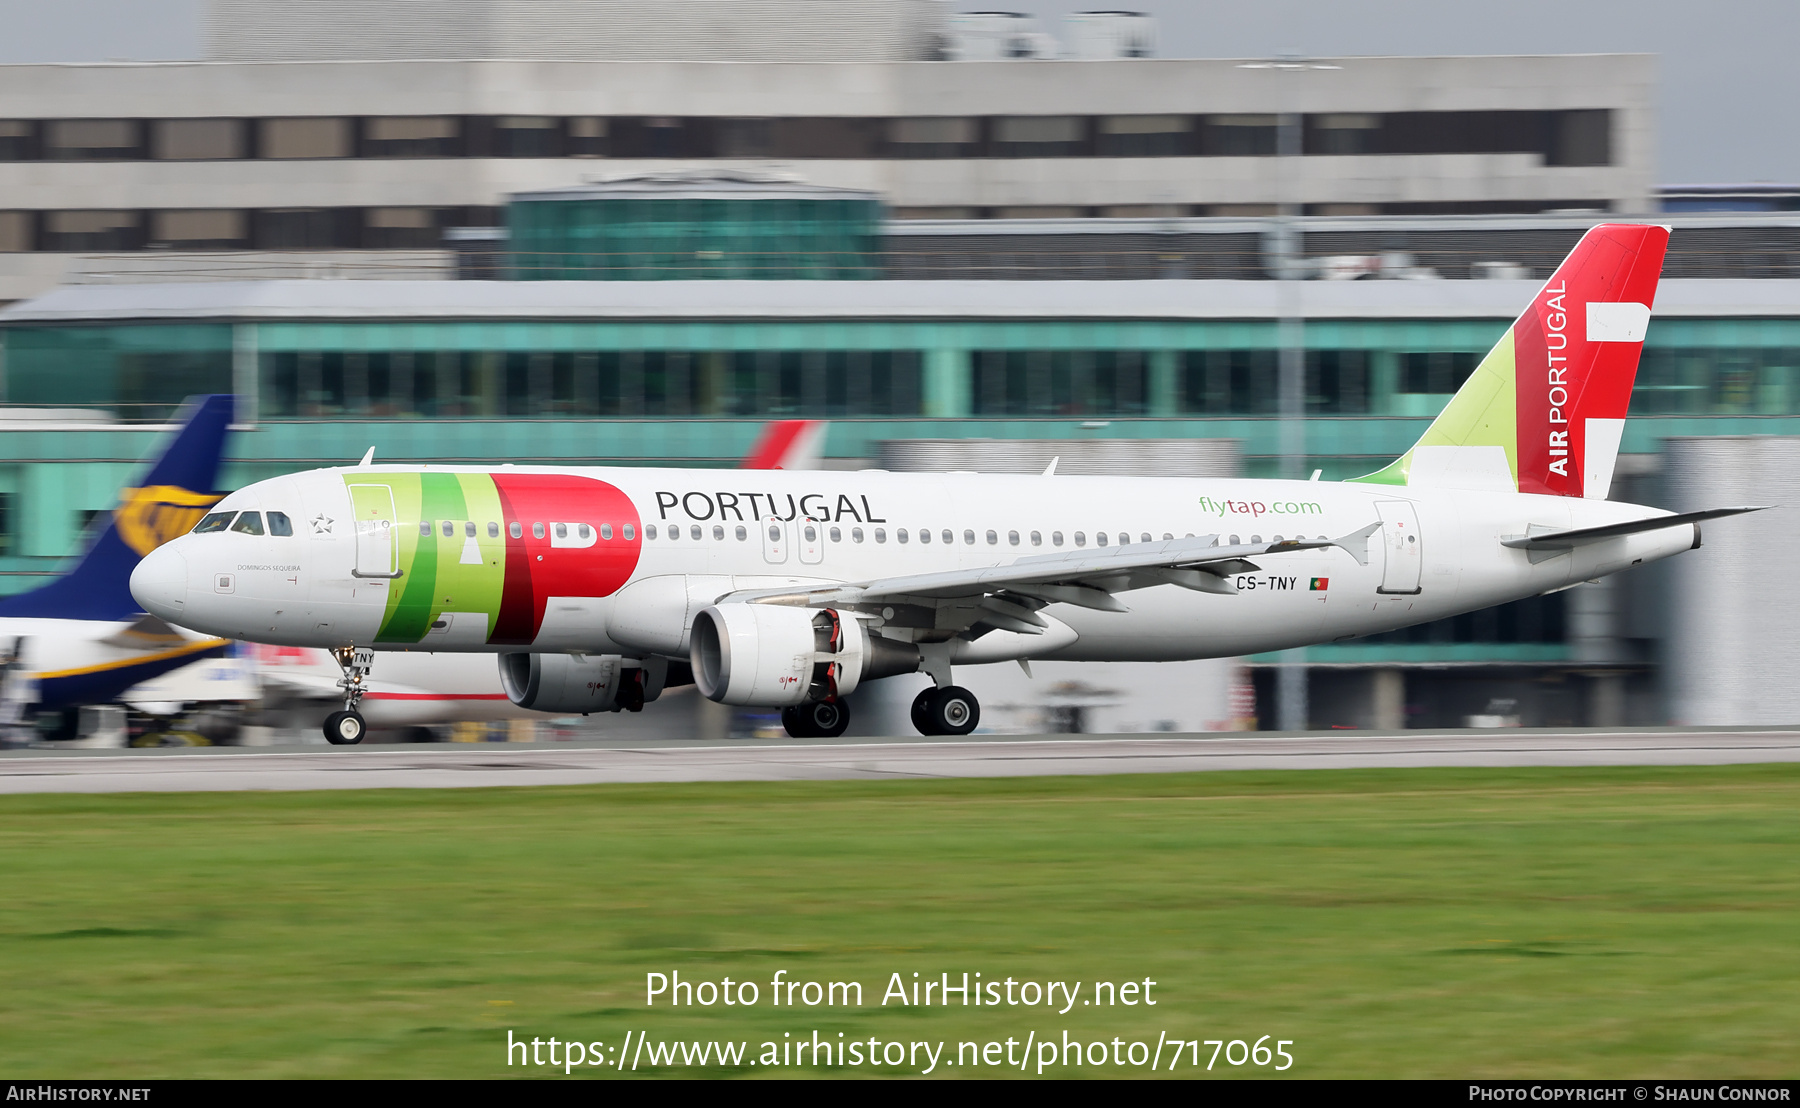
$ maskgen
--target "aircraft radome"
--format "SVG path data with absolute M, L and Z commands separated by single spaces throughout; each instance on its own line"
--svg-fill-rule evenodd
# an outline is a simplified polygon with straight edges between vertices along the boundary
M 1011 660 L 1153 661 L 1239 655 L 1371 634 L 1544 593 L 1671 556 L 1699 544 L 1699 521 L 1747 508 L 1680 514 L 1606 500 L 1669 233 L 1663 226 L 1607 224 L 1589 231 L 1410 451 L 1378 472 L 1346 482 L 1088 477 L 995 475 L 358 464 L 261 481 L 228 496 L 187 535 L 148 555 L 132 576 L 133 595 L 157 617 L 211 634 L 280 645 L 331 647 L 343 669 L 344 707 L 324 723 L 332 742 L 358 742 L 364 730 L 356 706 L 379 651 L 494 652 L 508 696 L 519 706 L 562 712 L 637 710 L 671 684 L 691 680 L 715 702 L 778 707 L 794 736 L 840 735 L 849 721 L 843 697 L 868 681 L 923 670 L 934 682 L 913 704 L 913 722 L 926 734 L 968 734 L 980 719 L 976 698 L 952 682 L 954 665 Z M 275 534 L 262 521 L 272 511 L 296 522 L 292 534 Z

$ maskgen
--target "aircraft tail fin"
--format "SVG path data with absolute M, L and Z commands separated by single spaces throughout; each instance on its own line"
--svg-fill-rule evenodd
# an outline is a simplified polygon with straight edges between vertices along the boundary
M 1658 225 L 1602 224 L 1588 231 L 1525 310 L 1457 392 L 1411 450 L 1384 469 L 1356 480 L 1376 483 L 1505 491 L 1604 499 L 1608 494 L 1639 360 L 1671 229 Z
M 818 468 L 828 427 L 828 421 L 796 419 L 772 421 L 766 424 L 750 451 L 741 461 L 739 469 L 757 469 L 809 470 Z
M 158 546 L 190 530 L 209 507 L 223 497 L 215 490 L 227 430 L 235 412 L 233 395 L 212 395 L 191 400 L 184 411 L 185 421 L 136 485 L 122 490 L 120 504 L 107 516 L 96 518 L 84 556 L 72 569 L 40 588 L 0 601 L 0 616 L 124 621 L 142 610 L 129 591 L 130 575 L 142 557 Z

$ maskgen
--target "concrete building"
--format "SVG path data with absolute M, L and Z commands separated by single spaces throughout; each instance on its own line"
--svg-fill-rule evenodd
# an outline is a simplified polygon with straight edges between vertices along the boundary
M 876 191 L 896 219 L 1103 219 L 1267 216 L 1281 203 L 1318 216 L 1652 210 L 1654 65 L 1645 55 L 1339 59 L 1294 71 L 1239 61 L 1157 59 L 945 61 L 870 59 L 758 61 L 539 59 L 262 60 L 102 65 L 0 66 L 0 301 L 29 296 L 117 254 L 147 252 L 191 270 L 197 252 L 222 265 L 283 264 L 312 253 L 331 266 L 381 267 L 397 252 L 441 249 L 447 228 L 497 226 L 508 194 L 627 175 L 711 167 L 793 171 L 815 185 Z M 1291 120 L 1300 156 L 1277 157 L 1281 121 Z M 686 12 L 747 5 L 682 4 Z M 872 5 L 840 4 L 845 20 Z M 285 5 L 297 13 L 343 5 Z

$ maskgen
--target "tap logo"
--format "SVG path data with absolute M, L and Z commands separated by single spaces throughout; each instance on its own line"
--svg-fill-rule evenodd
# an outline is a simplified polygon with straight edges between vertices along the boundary
M 116 527 L 123 541 L 140 556 L 147 555 L 161 545 L 191 530 L 209 508 L 223 498 L 219 495 L 193 492 L 176 486 L 164 485 L 121 489 L 121 503 L 114 513 Z

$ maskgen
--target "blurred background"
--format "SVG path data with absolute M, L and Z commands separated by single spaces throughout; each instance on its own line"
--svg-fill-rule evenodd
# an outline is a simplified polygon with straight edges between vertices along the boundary
M 1789 6 L 1522 2 L 1479 11 L 1419 2 L 1158 3 L 1139 11 L 1086 11 L 1065 2 L 1005 13 L 930 0 L 309 0 L 69 0 L 0 10 L 0 440 L 0 595 L 41 584 L 114 504 L 186 395 L 235 391 L 243 424 L 229 442 L 228 486 L 361 456 L 410 461 L 733 466 L 769 418 L 830 419 L 821 465 L 838 468 L 1060 472 L 1355 477 L 1404 452 L 1585 229 L 1604 218 L 1653 219 L 1675 228 L 1612 495 L 1680 510 L 1741 503 L 1793 504 L 1800 454 L 1800 95 L 1786 78 Z M 1780 569 L 1800 530 L 1791 509 L 1706 525 L 1708 546 L 1661 566 L 1439 623 L 1280 655 L 1168 665 L 959 668 L 984 703 L 986 732 L 1786 724 L 1800 718 L 1800 613 Z M 55 722 L 58 734 L 190 736 L 176 741 L 316 739 L 317 704 L 298 708 L 279 671 L 316 662 L 252 649 L 191 667 L 125 699 L 165 709 L 161 724 L 118 706 Z M 687 688 L 637 717 L 412 725 L 408 738 L 755 735 L 779 722 L 703 702 Z M 860 693 L 855 734 L 904 734 L 914 684 L 895 678 Z M 214 723 L 166 721 L 200 704 Z

